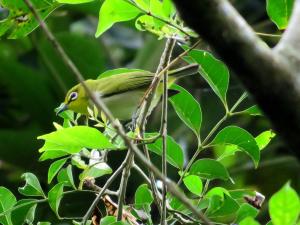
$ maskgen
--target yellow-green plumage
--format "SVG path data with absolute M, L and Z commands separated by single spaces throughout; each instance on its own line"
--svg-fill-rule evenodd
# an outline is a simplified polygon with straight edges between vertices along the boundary
M 145 93 L 152 81 L 154 76 L 153 73 L 145 71 L 136 71 L 134 72 L 123 73 L 102 78 L 95 80 L 86 80 L 85 82 L 87 86 L 96 96 L 100 96 L 104 102 L 116 118 L 120 120 L 130 120 Z M 61 107 L 60 111 L 64 111 L 65 109 L 69 109 L 75 112 L 83 114 L 87 114 L 87 108 L 93 104 L 89 99 L 84 89 L 80 83 L 69 90 Z M 171 72 L 169 74 L 168 86 L 170 87 L 178 78 L 189 75 L 195 74 L 198 70 L 198 65 L 193 64 Z M 151 107 L 155 107 L 161 98 L 162 92 L 162 85 L 160 84 L 155 94 Z

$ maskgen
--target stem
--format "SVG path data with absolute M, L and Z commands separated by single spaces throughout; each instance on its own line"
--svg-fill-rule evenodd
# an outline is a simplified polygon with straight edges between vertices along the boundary
M 127 185 L 130 174 L 130 170 L 131 170 L 134 158 L 134 152 L 133 152 L 129 150 L 128 153 L 128 157 L 126 161 L 124 161 L 126 166 L 125 167 L 123 170 L 122 177 L 119 188 L 119 195 L 118 204 L 117 217 L 117 221 L 121 221 L 122 220 L 123 210 L 123 205 L 125 200 L 125 196 L 127 188 Z
M 86 223 L 91 214 L 105 192 L 106 190 L 110 185 L 116 178 L 121 172 L 126 165 L 127 160 L 129 157 L 129 150 L 128 153 L 125 159 L 118 169 L 114 172 L 106 182 L 104 186 L 102 188 L 93 202 L 84 216 L 82 222 L 83 225 L 86 225 Z
M 232 107 L 229 112 L 229 113 L 233 113 L 234 111 L 241 103 L 248 95 L 247 92 L 244 92 Z
M 187 32 L 180 27 L 175 24 L 174 24 L 169 21 L 162 18 L 151 13 L 151 11 L 147 11 L 145 10 L 137 4 L 136 3 L 134 0 L 133 1 L 131 0 L 127 0 L 127 2 L 135 7 L 141 11 L 145 14 L 150 16 L 165 23 L 166 24 L 167 24 L 172 27 L 173 27 L 178 30 L 184 34 L 189 37 L 191 37 L 191 35 L 187 33 Z

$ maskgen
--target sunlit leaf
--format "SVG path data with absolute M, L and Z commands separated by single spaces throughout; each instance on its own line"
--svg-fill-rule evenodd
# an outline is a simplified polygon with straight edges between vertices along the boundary
M 38 179 L 34 174 L 30 173 L 24 173 L 22 176 L 22 177 L 25 181 L 26 182 L 24 186 L 23 187 L 18 189 L 18 190 L 22 195 L 29 196 L 40 196 L 45 197 L 45 195 L 41 187 L 40 183 Z
M 51 164 L 48 171 L 48 184 L 50 184 L 53 179 L 56 175 L 66 162 L 67 160 L 67 158 L 63 158 L 63 159 L 58 160 Z
M 86 3 L 94 1 L 95 0 L 55 0 L 60 3 L 73 4 L 79 4 Z
M 109 225 L 115 222 L 116 222 L 116 217 L 112 216 L 106 216 L 103 218 L 101 218 L 100 223 L 100 225 Z
M 279 29 L 285 29 L 287 26 L 289 21 L 290 15 L 291 17 L 294 1 L 295 0 L 267 0 L 267 12 L 271 20 L 276 24 Z
M 99 14 L 99 20 L 97 29 L 96 33 L 96 37 L 98 37 L 112 26 L 114 23 L 119 22 L 131 20 L 138 16 L 141 12 L 141 11 L 131 4 L 124 0 L 106 0 L 102 5 Z
M 54 151 L 55 153 L 54 157 L 57 156 L 57 157 L 64 156 L 66 153 L 71 154 L 78 153 L 82 148 L 101 149 L 109 149 L 114 148 L 114 145 L 110 143 L 110 141 L 99 131 L 97 129 L 86 126 L 76 126 L 68 128 L 61 129 L 45 135 L 40 136 L 37 138 L 45 140 L 45 145 L 38 151 L 43 152 L 49 152 Z M 40 158 L 44 160 L 50 158 L 50 156 L 43 156 Z
M 260 225 L 256 220 L 251 217 L 248 217 L 244 219 L 238 224 L 241 225 Z
M 255 139 L 258 146 L 260 150 L 263 150 L 276 135 L 272 130 L 267 130 L 269 131 L 265 131 L 258 135 Z
M 295 224 L 300 213 L 300 201 L 296 191 L 291 187 L 289 183 L 287 183 L 276 193 L 272 196 L 269 202 L 269 210 L 270 216 L 274 225 L 293 225 Z
M 191 192 L 196 195 L 200 196 L 202 192 L 203 186 L 201 179 L 198 176 L 194 175 L 189 175 L 183 179 L 183 181 L 185 185 L 188 189 Z
M 153 201 L 153 196 L 151 191 L 149 190 L 148 185 L 144 184 L 143 184 L 139 186 L 135 193 L 135 207 L 138 209 L 143 209 L 149 212 L 150 212 L 150 206 Z
M 240 113 L 247 114 L 254 116 L 262 116 L 263 114 L 260 109 L 259 109 L 257 105 L 253 105 L 255 106 L 252 106 L 240 112 Z
M 0 22 L 0 36 L 7 34 L 9 39 L 15 39 L 23 37 L 27 35 L 31 32 L 38 27 L 38 23 L 34 16 L 30 10 L 27 6 L 24 1 L 20 0 L 1 0 L 1 6 L 8 9 L 9 13 L 8 17 Z M 32 4 L 39 13 L 43 20 L 56 8 L 60 5 L 57 2 L 52 0 L 45 1 L 37 0 L 31 0 Z

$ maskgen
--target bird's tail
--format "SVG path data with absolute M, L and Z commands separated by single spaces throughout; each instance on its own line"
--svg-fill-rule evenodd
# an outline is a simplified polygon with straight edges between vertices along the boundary
M 198 73 L 199 65 L 195 63 L 193 64 L 191 64 L 174 70 L 170 70 L 168 74 L 170 76 L 176 77 L 177 79 L 180 78 L 187 76 L 193 75 L 197 73 Z

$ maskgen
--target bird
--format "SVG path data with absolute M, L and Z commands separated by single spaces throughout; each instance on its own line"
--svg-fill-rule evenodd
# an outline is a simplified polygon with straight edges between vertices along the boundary
M 112 113 L 114 117 L 122 121 L 129 121 L 135 113 L 155 75 L 154 73 L 147 71 L 136 70 L 103 77 L 95 80 L 91 79 L 85 81 L 86 86 L 90 89 L 96 97 L 100 97 Z M 79 83 L 71 88 L 67 93 L 63 102 L 56 110 L 58 114 L 66 110 L 70 110 L 77 113 L 88 115 L 88 107 L 93 107 L 93 102 L 89 97 L 81 83 Z M 197 64 L 191 64 L 168 72 L 168 88 L 180 78 L 198 73 L 199 65 Z M 152 110 L 159 102 L 163 93 L 163 86 L 161 82 L 156 91 L 150 107 Z M 178 90 L 173 92 L 178 93 Z

